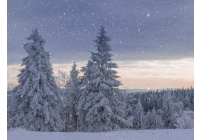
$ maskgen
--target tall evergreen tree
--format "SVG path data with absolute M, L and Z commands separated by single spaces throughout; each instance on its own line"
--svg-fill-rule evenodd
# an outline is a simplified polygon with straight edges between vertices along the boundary
M 24 44 L 24 48 L 28 55 L 28 56 L 22 59 L 22 66 L 25 66 L 25 68 L 21 69 L 21 73 L 18 75 L 18 79 L 19 85 L 13 89 L 13 99 L 12 104 L 8 107 L 8 111 L 12 114 L 8 121 L 8 125 L 13 126 L 11 127 L 16 127 L 20 126 L 28 130 L 35 131 L 63 131 L 63 123 L 60 117 L 59 110 L 60 106 L 62 106 L 62 97 L 55 82 L 53 75 L 52 66 L 49 61 L 50 57 L 50 53 L 45 51 L 44 47 L 45 41 L 39 34 L 37 28 L 33 30 L 31 36 L 27 37 L 28 43 Z
M 124 103 L 119 100 L 115 95 L 118 89 L 117 87 L 121 84 L 118 80 L 116 80 L 119 76 L 116 75 L 117 72 L 111 68 L 117 68 L 116 64 L 111 62 L 111 58 L 112 54 L 108 53 L 112 50 L 110 45 L 108 43 L 110 40 L 110 38 L 106 36 L 106 30 L 102 27 L 101 27 L 98 35 L 95 40 L 98 53 L 92 53 L 91 59 L 88 63 L 86 67 L 83 67 L 81 71 L 84 72 L 84 78 L 82 83 L 80 87 L 82 88 L 81 94 L 78 105 L 78 111 L 80 123 L 80 131 L 104 131 L 126 127 L 128 127 L 131 125 L 123 117 L 125 114 L 125 110 L 121 107 Z

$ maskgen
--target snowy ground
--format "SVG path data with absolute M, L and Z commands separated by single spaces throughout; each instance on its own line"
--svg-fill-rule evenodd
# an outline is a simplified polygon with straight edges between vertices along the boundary
M 34 132 L 28 131 L 21 129 L 14 129 L 12 130 L 8 130 L 7 133 L 7 140 L 194 140 L 194 129 L 176 129 L 156 130 L 143 130 L 142 132 L 139 130 L 126 130 L 120 131 L 106 132 L 94 133 L 74 132 Z

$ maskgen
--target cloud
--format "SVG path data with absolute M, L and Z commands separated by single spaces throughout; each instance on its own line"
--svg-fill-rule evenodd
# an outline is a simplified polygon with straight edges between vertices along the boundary
M 119 68 L 115 69 L 118 73 L 118 74 L 121 78 L 117 79 L 122 82 L 123 86 L 120 87 L 123 88 L 149 88 L 153 89 L 160 88 L 178 88 L 194 86 L 194 58 L 183 58 L 185 59 L 169 60 L 150 60 L 128 61 L 113 61 L 118 64 Z M 19 73 L 19 69 L 21 69 L 20 65 L 9 65 L 7 66 L 8 74 L 8 82 L 17 82 L 17 78 L 16 77 Z M 67 70 L 67 72 L 69 72 L 73 63 L 74 62 L 70 62 L 68 63 L 58 64 L 52 63 L 53 67 L 54 75 L 57 75 L 58 70 Z M 78 68 L 80 71 L 81 67 L 82 67 L 86 65 L 87 61 L 77 61 Z M 84 75 L 81 72 L 80 75 Z
M 69 59 L 75 59 L 76 54 L 82 59 L 83 55 L 79 55 L 79 53 L 86 53 L 93 49 L 95 44 L 92 40 L 94 40 L 100 24 L 103 24 L 108 31 L 108 36 L 110 36 L 112 40 L 110 43 L 117 56 L 115 60 L 127 60 L 164 59 L 176 59 L 188 57 L 193 57 L 194 50 L 194 6 L 193 1 L 173 0 L 152 2 L 151 0 L 145 0 L 135 1 L 131 0 L 121 1 L 109 1 L 103 0 L 99 1 L 89 0 L 85 1 L 75 0 L 70 1 L 62 0 L 52 0 L 32 1 L 22 0 L 18 1 L 12 0 L 8 0 L 8 38 L 7 42 L 8 46 L 8 64 L 15 64 L 20 63 L 21 56 L 26 54 L 21 47 L 26 40 L 25 39 L 31 32 L 31 30 L 37 26 L 41 35 L 46 41 L 45 49 L 49 51 L 54 52 L 56 57 L 51 57 L 56 61 L 52 61 L 52 63 L 64 63 L 64 57 L 67 53 Z M 150 18 L 146 17 L 147 13 L 150 13 Z
M 153 88 L 154 89 L 159 87 L 160 88 L 174 87 L 175 88 L 187 87 L 194 86 L 194 58 L 183 58 L 185 59 L 169 60 L 151 60 L 143 61 L 145 60 L 137 61 L 119 61 L 117 62 L 119 67 L 119 69 L 117 69 L 118 73 L 121 77 L 121 79 L 120 79 L 124 85 L 124 87 L 131 88 L 145 88 L 145 86 L 149 88 Z

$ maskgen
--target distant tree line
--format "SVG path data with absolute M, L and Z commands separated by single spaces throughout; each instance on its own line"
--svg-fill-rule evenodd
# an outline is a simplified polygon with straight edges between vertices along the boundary
M 121 93 L 126 96 L 123 96 L 119 98 L 123 98 L 126 103 L 126 110 L 127 118 L 132 118 L 133 124 L 133 128 L 136 129 L 141 129 L 141 118 L 143 121 L 143 128 L 146 129 L 154 129 L 159 128 L 157 129 L 166 128 L 172 129 L 177 128 L 191 128 L 193 127 L 194 119 L 192 116 L 186 116 L 186 114 L 184 114 L 184 110 L 187 111 L 191 111 L 192 114 L 194 110 L 194 88 L 190 88 L 184 89 L 167 90 L 155 91 L 149 91 L 142 93 L 131 93 L 125 94 Z M 185 126 L 183 126 L 184 124 L 185 122 Z

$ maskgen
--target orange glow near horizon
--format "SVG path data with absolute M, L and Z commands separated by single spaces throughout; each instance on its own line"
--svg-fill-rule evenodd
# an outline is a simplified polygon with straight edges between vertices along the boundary
M 121 77 L 118 80 L 122 82 L 123 85 L 119 87 L 121 88 L 132 89 L 152 89 L 173 88 L 185 88 L 194 87 L 194 58 L 183 58 L 185 59 L 169 60 L 149 60 L 143 61 L 145 60 L 131 61 L 113 61 L 120 67 L 116 69 L 115 69 L 118 73 L 117 75 Z M 17 83 L 17 77 L 16 77 L 19 73 L 20 68 L 21 70 L 20 64 L 18 65 L 8 65 L 7 68 L 7 80 L 8 82 Z M 69 72 L 71 69 L 72 63 L 67 63 L 69 64 L 52 64 L 55 75 L 57 75 L 58 70 L 66 70 Z M 78 66 L 79 71 L 81 67 L 85 66 L 87 62 L 83 62 L 77 62 Z

